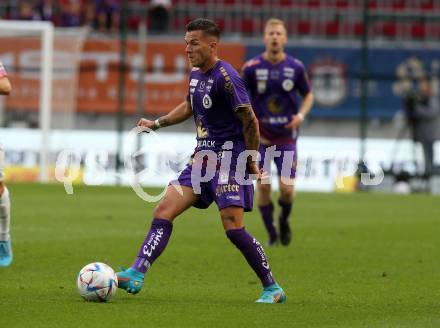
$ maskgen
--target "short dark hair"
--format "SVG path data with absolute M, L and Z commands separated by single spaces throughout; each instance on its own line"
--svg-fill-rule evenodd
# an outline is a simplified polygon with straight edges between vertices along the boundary
M 208 35 L 213 36 L 219 39 L 220 37 L 220 30 L 218 26 L 214 21 L 207 19 L 202 18 L 198 18 L 193 20 L 186 25 L 186 31 L 188 32 L 200 30 L 204 32 L 204 34 Z

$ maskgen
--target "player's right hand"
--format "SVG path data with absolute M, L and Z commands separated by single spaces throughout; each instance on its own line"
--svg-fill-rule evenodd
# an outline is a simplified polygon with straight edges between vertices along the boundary
M 250 174 L 254 174 L 256 176 L 256 180 L 261 182 L 263 180 L 267 181 L 267 180 L 269 177 L 269 173 L 263 170 L 264 169 L 259 169 L 259 168 L 256 162 L 251 161 L 251 162 L 248 163 L 248 171 Z
M 155 125 L 154 121 L 143 118 L 142 118 L 138 121 L 137 126 L 143 128 L 147 128 L 144 132 L 148 133 L 150 131 L 147 129 L 155 130 Z

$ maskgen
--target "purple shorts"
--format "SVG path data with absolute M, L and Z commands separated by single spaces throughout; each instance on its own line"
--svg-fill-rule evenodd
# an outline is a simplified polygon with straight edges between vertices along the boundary
M 281 152 L 280 156 L 273 158 L 277 168 L 278 176 L 288 177 L 292 179 L 296 177 L 297 157 L 297 150 L 296 143 L 292 143 L 288 144 L 278 144 L 273 146 L 276 146 L 275 150 Z M 272 146 L 270 146 L 260 144 L 259 151 L 261 158 L 259 162 L 259 169 L 264 168 L 267 149 Z M 266 165 L 265 170 L 270 172 L 270 161 Z M 284 162 L 284 167 L 282 166 Z
M 219 210 L 232 206 L 241 207 L 247 212 L 251 211 L 253 207 L 253 203 L 254 189 L 253 184 L 247 185 L 240 185 L 235 179 L 235 172 L 231 171 L 229 175 L 228 174 L 220 184 L 219 181 L 219 170 L 216 170 L 213 178 L 209 181 L 200 183 L 201 192 L 199 198 L 194 207 L 203 209 L 208 208 L 214 200 Z M 188 165 L 181 173 L 176 181 L 169 183 L 189 187 L 195 190 L 191 177 L 192 165 Z

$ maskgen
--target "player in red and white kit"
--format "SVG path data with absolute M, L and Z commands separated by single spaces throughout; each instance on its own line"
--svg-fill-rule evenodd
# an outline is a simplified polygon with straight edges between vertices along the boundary
M 9 192 L 4 184 L 3 179 L 4 151 L 3 147 L 0 142 L 0 267 L 5 267 L 10 265 L 12 261 L 12 256 L 11 239 L 9 231 L 10 227 L 10 203 Z M 0 95 L 9 95 L 12 88 L 5 69 L 1 61 L 0 62 Z

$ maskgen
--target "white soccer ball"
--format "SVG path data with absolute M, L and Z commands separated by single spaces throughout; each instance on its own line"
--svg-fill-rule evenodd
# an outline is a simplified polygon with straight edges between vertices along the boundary
M 116 292 L 118 284 L 117 276 L 112 268 L 106 264 L 98 262 L 94 262 L 89 264 L 82 268 L 78 275 L 77 281 L 77 285 L 80 296 L 88 301 L 101 302 L 109 301 Z

